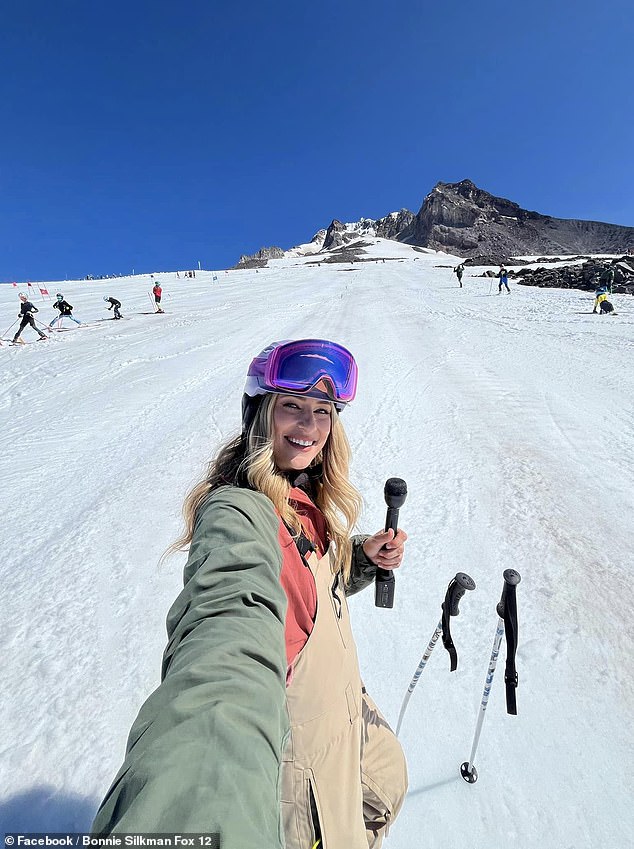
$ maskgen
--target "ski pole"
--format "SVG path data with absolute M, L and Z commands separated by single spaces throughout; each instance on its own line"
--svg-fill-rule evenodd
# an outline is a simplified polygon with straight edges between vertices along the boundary
M 450 582 L 448 586 L 444 601 L 441 606 L 442 615 L 410 683 L 401 707 L 396 730 L 396 735 L 398 735 L 409 700 L 428 661 L 441 633 L 444 646 L 450 654 L 450 671 L 454 671 L 457 667 L 457 653 L 450 632 L 450 617 L 459 615 L 459 603 L 466 590 L 475 590 L 475 583 L 471 577 L 465 573 L 459 571 Z
M 152 306 L 153 312 L 156 312 L 156 307 L 155 302 L 152 297 L 150 292 L 147 292 L 149 298 Z
M 9 327 L 4 333 L 3 336 L 5 338 L 15 324 L 21 319 L 19 318 L 18 317 Z
M 518 677 L 515 668 L 515 657 L 518 629 L 517 622 L 516 587 L 522 579 L 519 573 L 511 568 L 503 572 L 504 584 L 501 599 L 496 608 L 498 620 L 481 703 L 469 761 L 461 764 L 460 771 L 465 781 L 471 784 L 477 782 L 478 774 L 474 764 L 474 760 L 489 698 L 502 640 L 506 628 L 507 644 L 507 653 L 505 675 L 507 714 L 517 715 L 515 692 L 518 684 Z

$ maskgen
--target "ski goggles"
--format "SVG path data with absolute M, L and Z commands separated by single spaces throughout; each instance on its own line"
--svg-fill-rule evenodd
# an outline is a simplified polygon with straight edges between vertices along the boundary
M 257 358 L 253 361 L 249 374 L 256 381 L 260 391 L 295 394 L 305 394 L 312 397 L 323 397 L 333 401 L 338 409 L 354 399 L 356 392 L 358 373 L 357 365 L 351 353 L 342 346 L 326 340 L 314 339 L 305 339 L 277 344 L 264 360 Z M 314 388 L 322 381 L 330 388 L 330 392 L 321 392 Z

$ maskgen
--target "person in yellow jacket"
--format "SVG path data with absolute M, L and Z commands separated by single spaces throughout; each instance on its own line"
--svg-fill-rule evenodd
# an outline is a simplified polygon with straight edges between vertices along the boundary
M 401 565 L 407 533 L 381 530 L 371 536 L 350 534 L 360 513 L 361 499 L 348 478 L 350 451 L 339 414 L 356 395 L 357 365 L 347 348 L 327 340 L 309 339 L 273 343 L 251 362 L 243 397 L 242 432 L 223 446 L 185 502 L 186 531 L 174 548 L 189 546 L 183 589 L 167 615 L 168 643 L 164 653 L 161 684 L 142 707 L 129 735 L 125 760 L 97 814 L 92 831 L 97 834 L 152 832 L 208 833 L 216 835 L 222 849 L 378 849 L 401 807 L 407 788 L 407 770 L 401 746 L 361 680 L 346 598 L 372 583 L 378 567 L 390 570 Z
M 602 286 L 597 289 L 595 293 L 595 298 L 593 310 L 593 314 L 597 314 L 597 308 L 598 306 L 601 314 L 605 314 L 613 312 L 614 308 L 612 304 L 608 299 L 608 292 L 606 287 Z

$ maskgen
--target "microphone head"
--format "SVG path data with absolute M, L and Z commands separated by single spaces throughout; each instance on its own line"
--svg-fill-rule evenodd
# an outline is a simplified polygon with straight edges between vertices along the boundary
M 386 481 L 384 489 L 384 496 L 387 506 L 393 508 L 400 508 L 405 501 L 407 494 L 407 486 L 405 480 L 398 478 L 391 478 Z

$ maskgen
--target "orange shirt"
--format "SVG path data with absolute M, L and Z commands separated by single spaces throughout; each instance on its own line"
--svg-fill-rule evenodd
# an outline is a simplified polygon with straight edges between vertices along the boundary
M 285 638 L 288 669 L 287 678 L 288 683 L 293 662 L 307 641 L 312 630 L 316 614 L 317 602 L 316 588 L 313 575 L 302 559 L 295 543 L 284 523 L 280 521 L 278 535 L 283 559 L 280 579 L 288 600 L 288 606 L 285 625 Z M 291 491 L 290 500 L 293 507 L 300 516 L 305 535 L 315 545 L 317 556 L 321 558 L 327 549 L 328 543 L 326 519 L 303 490 L 295 487 Z

